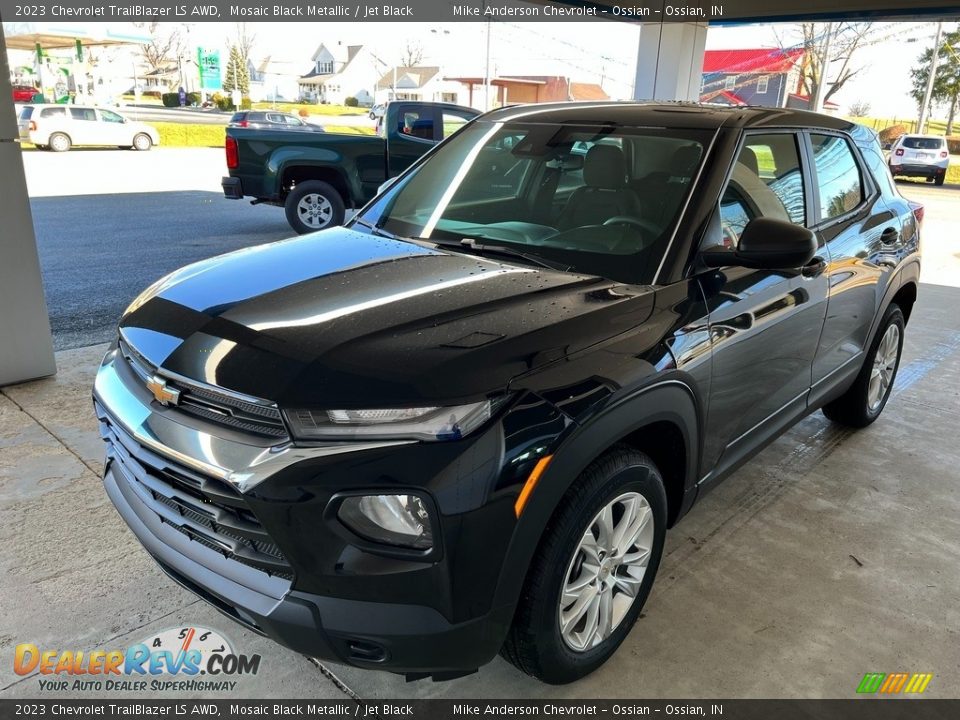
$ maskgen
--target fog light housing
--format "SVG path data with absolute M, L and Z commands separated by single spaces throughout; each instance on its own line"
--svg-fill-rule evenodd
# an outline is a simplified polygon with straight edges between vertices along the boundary
M 433 548 L 433 534 L 430 514 L 426 502 L 415 494 L 378 494 L 349 496 L 343 499 L 337 511 L 337 519 L 356 535 L 371 542 L 426 552 Z

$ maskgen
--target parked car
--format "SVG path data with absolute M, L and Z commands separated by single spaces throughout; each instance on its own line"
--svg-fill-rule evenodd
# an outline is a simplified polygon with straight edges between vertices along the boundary
M 12 98 L 14 103 L 30 103 L 38 93 L 37 89 L 28 85 L 14 85 L 12 88 Z
M 889 161 L 890 172 L 894 176 L 912 176 L 923 177 L 939 186 L 944 184 L 950 158 L 946 140 L 943 136 L 907 134 L 900 137 L 890 148 Z
M 378 120 L 384 115 L 386 104 L 380 103 L 382 104 L 376 104 L 371 107 L 368 113 L 369 119 L 374 120 Z
M 873 131 L 841 119 L 789 109 L 660 104 L 574 103 L 503 108 L 476 119 L 407 170 L 345 226 L 187 266 L 155 283 L 130 305 L 97 375 L 93 395 L 107 451 L 105 490 L 133 532 L 172 578 L 242 624 L 310 657 L 417 677 L 447 678 L 473 671 L 500 652 L 521 670 L 549 683 L 572 682 L 604 664 L 631 630 L 653 586 L 667 533 L 701 497 L 795 422 L 820 408 L 833 421 L 860 428 L 877 420 L 890 396 L 919 283 L 919 231 L 912 208 L 896 190 Z M 713 629 L 736 643 L 735 628 Z M 760 579 L 752 594 L 770 594 Z
M 441 103 L 390 103 L 388 111 L 387 131 L 377 136 L 328 133 L 321 137 L 293 137 L 291 133 L 227 126 L 225 149 L 229 176 L 221 179 L 225 198 L 253 197 L 255 202 L 283 206 L 290 226 L 298 233 L 312 232 L 343 223 L 347 208 L 359 208 L 373 197 L 382 183 L 404 170 L 440 140 L 452 133 L 478 114 L 474 109 Z
M 308 123 L 292 114 L 270 110 L 266 111 L 254 111 L 242 111 L 234 113 L 229 122 L 228 127 L 271 129 L 278 130 L 278 129 L 299 131 L 324 132 L 323 128 L 319 125 Z
M 146 151 L 160 143 L 159 133 L 154 127 L 138 121 L 132 121 L 113 110 L 90 106 L 51 104 L 24 105 L 19 115 L 18 126 L 21 141 L 31 143 L 42 149 L 64 152 L 75 146 L 109 146 Z

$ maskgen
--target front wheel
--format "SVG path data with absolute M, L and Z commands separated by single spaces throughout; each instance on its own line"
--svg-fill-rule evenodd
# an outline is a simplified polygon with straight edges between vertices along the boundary
M 345 216 L 344 202 L 337 190 L 327 183 L 315 180 L 310 180 L 297 184 L 285 199 L 285 211 L 288 222 L 297 233 L 302 234 L 317 231 L 342 224 Z
M 823 412 L 830 420 L 853 427 L 863 428 L 875 421 L 886 405 L 894 384 L 902 350 L 905 322 L 901 309 L 895 304 L 891 304 L 885 312 L 860 372 L 853 384 L 844 394 L 823 407 Z
M 134 136 L 132 147 L 138 151 L 149 151 L 153 145 L 151 138 L 145 134 L 141 133 Z
M 649 595 L 662 555 L 667 519 L 666 498 L 662 477 L 649 457 L 627 446 L 617 446 L 590 464 L 567 495 L 548 525 L 527 576 L 518 608 L 502 652 L 506 659 L 526 673 L 552 685 L 572 682 L 596 670 L 614 653 L 630 631 Z

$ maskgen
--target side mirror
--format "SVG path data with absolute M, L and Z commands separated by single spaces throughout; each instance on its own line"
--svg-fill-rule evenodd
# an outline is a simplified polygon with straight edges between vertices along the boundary
M 786 221 L 764 217 L 758 217 L 750 221 L 744 229 L 740 236 L 738 247 L 733 251 L 723 248 L 709 248 L 701 252 L 701 258 L 704 264 L 712 268 L 728 266 L 736 266 L 759 269 L 786 269 L 799 268 L 809 263 L 817 253 L 818 245 L 814 233 L 806 228 Z
M 893 146 L 893 143 L 888 142 L 883 145 L 883 150 L 891 150 Z

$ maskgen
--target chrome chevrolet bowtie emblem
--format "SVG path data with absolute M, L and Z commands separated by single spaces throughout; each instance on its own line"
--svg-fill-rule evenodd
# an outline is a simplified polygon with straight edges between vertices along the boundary
M 165 406 L 174 406 L 178 404 L 180 399 L 180 391 L 176 389 L 168 387 L 165 380 L 157 376 L 152 376 L 146 383 L 146 387 L 153 395 L 156 401 Z

